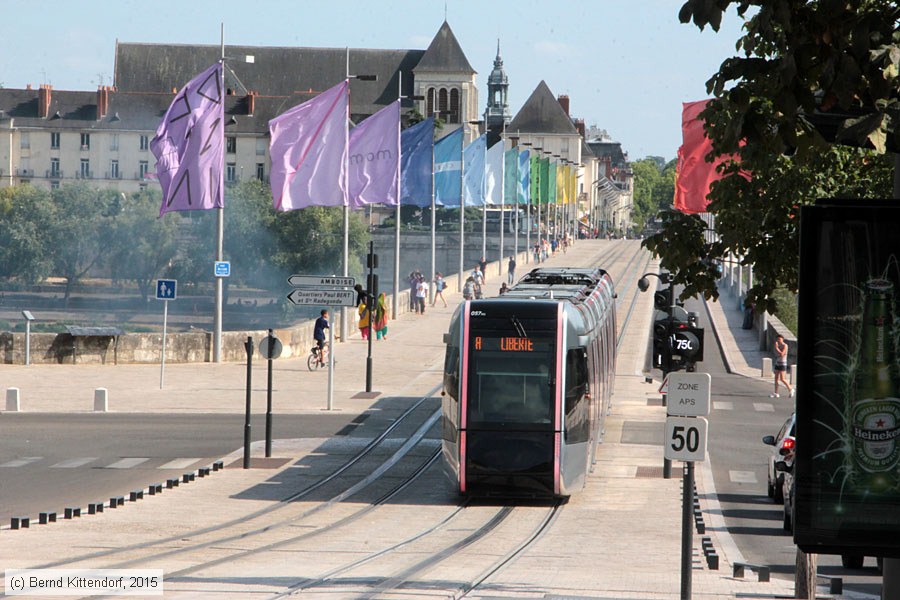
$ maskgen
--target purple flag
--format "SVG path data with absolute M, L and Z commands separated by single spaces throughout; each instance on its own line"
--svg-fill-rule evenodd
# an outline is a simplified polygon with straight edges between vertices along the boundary
M 275 210 L 286 211 L 313 206 L 347 206 L 346 168 L 348 144 L 348 128 L 349 92 L 348 79 L 302 104 L 269 121 L 271 169 L 270 181 Z
M 221 63 L 216 63 L 186 84 L 177 95 L 165 114 L 149 146 L 157 161 L 156 171 L 162 190 L 163 200 L 159 216 L 171 211 L 204 210 L 223 207 L 224 113 Z
M 348 182 L 349 205 L 353 207 L 360 207 L 370 204 L 381 204 L 397 206 L 398 200 L 398 185 L 400 162 L 400 103 L 399 99 L 363 121 L 349 133 Z

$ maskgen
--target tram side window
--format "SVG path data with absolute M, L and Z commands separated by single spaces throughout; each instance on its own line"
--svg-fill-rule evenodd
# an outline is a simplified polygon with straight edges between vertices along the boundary
M 589 441 L 589 407 L 585 395 L 588 379 L 586 352 L 584 348 L 576 348 L 568 351 L 566 358 L 566 383 L 565 406 L 566 439 L 567 443 L 577 443 Z
M 446 393 L 455 400 L 459 400 L 459 363 L 460 355 L 458 346 L 448 345 L 446 350 L 444 372 L 444 386 Z

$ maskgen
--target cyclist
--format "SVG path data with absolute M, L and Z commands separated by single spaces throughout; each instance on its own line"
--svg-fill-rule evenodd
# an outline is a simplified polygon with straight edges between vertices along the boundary
M 315 321 L 314 330 L 314 337 L 318 350 L 318 360 L 320 365 L 324 366 L 324 348 L 326 343 L 325 330 L 330 329 L 328 318 L 328 311 L 324 308 L 320 313 L 320 317 Z

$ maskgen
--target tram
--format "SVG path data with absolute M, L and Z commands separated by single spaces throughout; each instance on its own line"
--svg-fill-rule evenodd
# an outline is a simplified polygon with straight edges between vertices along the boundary
M 616 354 L 615 290 L 610 276 L 600 268 L 535 268 L 503 295 L 495 298 L 464 301 L 453 315 L 447 335 L 442 398 L 442 451 L 446 471 L 461 495 L 472 496 L 537 497 L 567 497 L 583 488 L 608 414 L 614 382 Z

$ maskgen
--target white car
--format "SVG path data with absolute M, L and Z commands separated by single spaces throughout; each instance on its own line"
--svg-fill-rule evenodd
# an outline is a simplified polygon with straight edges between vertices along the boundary
M 773 450 L 769 457 L 767 465 L 767 494 L 777 504 L 783 503 L 784 499 L 783 489 L 784 479 L 784 471 L 775 469 L 776 463 L 784 464 L 786 456 L 792 453 L 795 446 L 795 437 L 796 417 L 793 412 L 783 425 L 776 436 L 764 436 L 762 440 L 764 444 L 772 446 Z

